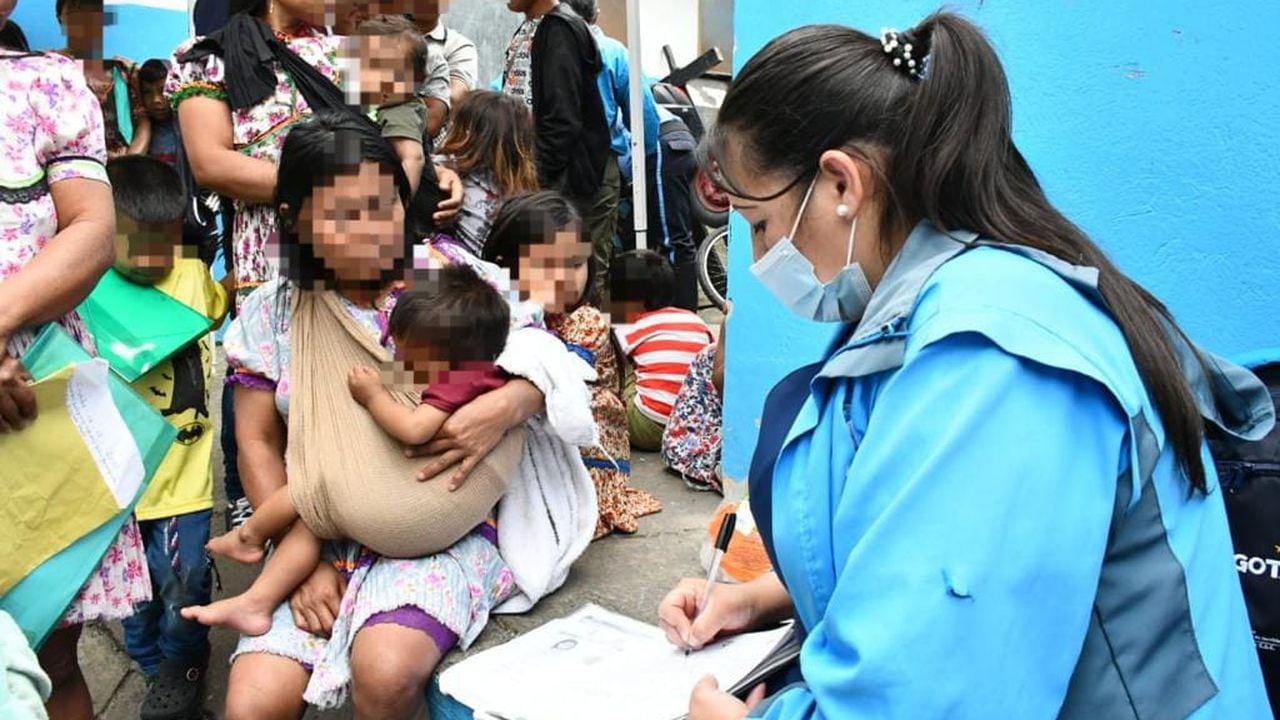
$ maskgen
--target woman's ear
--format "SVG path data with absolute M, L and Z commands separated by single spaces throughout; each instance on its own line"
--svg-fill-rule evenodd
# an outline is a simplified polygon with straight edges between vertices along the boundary
M 861 159 L 843 150 L 827 150 L 821 157 L 819 163 L 822 173 L 828 175 L 834 182 L 835 191 L 840 194 L 835 200 L 836 206 L 845 208 L 848 218 L 856 217 L 866 197 L 867 186 L 864 181 L 863 172 L 865 164 Z

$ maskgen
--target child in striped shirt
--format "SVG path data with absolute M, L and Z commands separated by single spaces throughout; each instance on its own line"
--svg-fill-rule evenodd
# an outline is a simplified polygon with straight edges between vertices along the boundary
M 675 279 L 671 264 L 657 252 L 638 250 L 618 255 L 611 268 L 612 315 L 615 321 L 615 333 L 622 355 L 627 359 L 623 395 L 627 409 L 628 427 L 632 448 L 651 452 L 660 450 L 663 432 L 670 419 L 673 404 L 694 358 L 714 340 L 711 330 L 696 313 L 674 306 Z

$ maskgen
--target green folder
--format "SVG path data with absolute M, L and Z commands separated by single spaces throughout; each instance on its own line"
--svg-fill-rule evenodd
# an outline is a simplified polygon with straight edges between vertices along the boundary
M 112 268 L 105 275 L 79 308 L 80 314 L 94 338 L 99 355 L 107 361 L 115 372 L 131 383 L 209 332 L 213 323 L 209 318 L 154 288 L 130 282 Z
M 0 608 L 9 613 L 23 630 L 33 647 L 39 647 L 62 616 L 85 582 L 95 570 L 128 519 L 175 440 L 177 430 L 118 377 L 109 373 L 110 393 L 138 447 L 145 470 L 144 480 L 132 502 L 113 518 L 39 566 L 0 599 Z M 89 355 L 60 327 L 51 323 L 44 327 L 22 359 L 27 370 L 38 380 L 72 365 L 90 360 Z

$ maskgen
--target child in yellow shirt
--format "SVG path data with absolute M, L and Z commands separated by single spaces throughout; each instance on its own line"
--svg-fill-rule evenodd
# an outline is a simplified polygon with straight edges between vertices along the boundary
M 146 719 L 195 717 L 203 698 L 203 681 L 208 655 L 208 629 L 180 617 L 179 609 L 187 605 L 208 603 L 211 598 L 211 570 L 204 547 L 209 537 L 213 497 L 212 456 L 214 429 L 210 414 L 208 385 L 211 375 L 212 341 L 206 334 L 134 382 L 132 387 L 178 429 L 177 437 L 135 511 L 143 537 L 155 599 L 138 607 L 136 615 L 124 621 L 126 648 L 151 681 L 140 717 Z M 212 279 L 208 266 L 182 240 L 182 222 L 186 205 L 184 188 L 177 171 L 162 161 L 145 156 L 127 156 L 111 160 L 107 167 L 117 207 L 116 270 L 133 283 L 148 285 L 219 323 L 228 309 L 226 289 Z

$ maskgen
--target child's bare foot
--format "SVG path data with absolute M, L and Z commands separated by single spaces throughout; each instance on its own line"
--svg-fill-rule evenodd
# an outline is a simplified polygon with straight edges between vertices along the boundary
M 184 618 L 208 626 L 226 627 L 247 636 L 258 636 L 266 634 L 272 628 L 272 612 L 274 608 L 268 603 L 257 602 L 246 593 L 202 606 L 192 606 L 181 609 L 181 614 Z
M 255 543 L 244 531 L 244 527 L 240 527 L 208 541 L 206 548 L 209 552 L 215 555 L 228 558 L 247 565 L 255 564 L 261 561 L 265 554 L 264 544 Z

